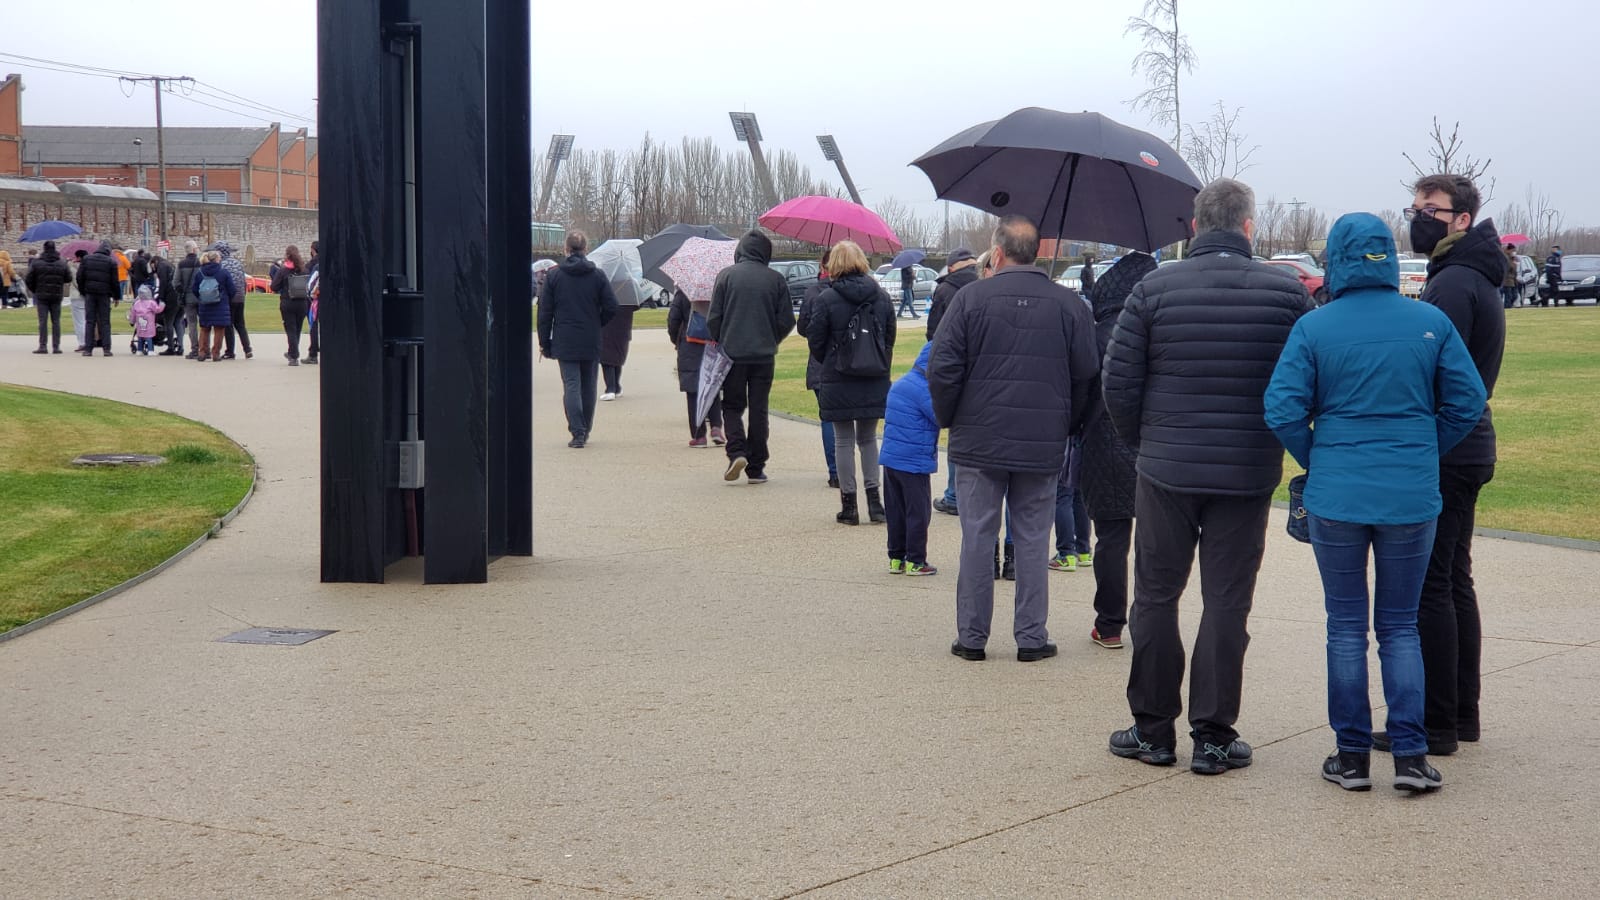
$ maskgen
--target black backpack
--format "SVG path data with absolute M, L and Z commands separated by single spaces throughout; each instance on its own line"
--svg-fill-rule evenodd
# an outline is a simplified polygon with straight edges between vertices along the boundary
M 858 306 L 836 344 L 834 359 L 835 370 L 840 374 L 853 377 L 872 377 L 887 376 L 890 371 L 889 353 L 882 322 L 873 312 L 876 296 Z

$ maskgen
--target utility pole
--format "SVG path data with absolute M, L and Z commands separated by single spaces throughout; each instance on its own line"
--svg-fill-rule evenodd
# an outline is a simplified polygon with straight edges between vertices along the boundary
M 147 76 L 141 77 L 119 76 L 119 82 L 135 83 L 150 82 L 154 88 L 156 117 L 159 186 L 157 191 L 160 205 L 160 220 L 159 235 L 162 240 L 168 240 L 168 221 L 164 148 L 164 126 L 162 104 L 163 87 L 175 82 L 193 82 L 194 78 L 186 76 Z

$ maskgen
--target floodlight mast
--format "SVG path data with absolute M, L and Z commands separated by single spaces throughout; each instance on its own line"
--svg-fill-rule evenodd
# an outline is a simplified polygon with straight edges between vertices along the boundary
M 760 147 L 762 136 L 755 115 L 747 112 L 729 112 L 736 138 L 747 143 L 751 153 L 754 166 L 760 186 L 765 192 L 769 208 L 777 206 L 779 201 L 771 175 Z
M 848 171 L 836 141 L 832 135 L 818 135 L 817 140 L 826 160 L 834 161 L 852 201 L 858 205 L 862 205 L 861 197 Z
M 542 222 L 546 217 L 560 163 L 569 158 L 574 141 L 574 136 L 570 134 L 553 134 L 547 156 L 547 169 L 534 219 Z

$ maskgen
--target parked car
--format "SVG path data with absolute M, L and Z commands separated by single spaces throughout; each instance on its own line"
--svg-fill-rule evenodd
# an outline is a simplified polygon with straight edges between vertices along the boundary
M 918 265 L 913 267 L 915 278 L 913 289 L 914 302 L 929 302 L 935 289 L 938 273 L 929 268 Z M 901 270 L 880 267 L 875 276 L 885 292 L 897 306 L 901 300 L 901 287 L 902 281 Z
M 1275 257 L 1266 261 L 1267 265 L 1279 266 L 1289 269 L 1300 281 L 1313 298 L 1314 302 L 1319 306 L 1326 302 L 1328 297 L 1324 284 L 1325 274 L 1322 269 L 1298 256 L 1290 258 Z
M 808 288 L 815 283 L 821 269 L 816 261 L 804 260 L 780 260 L 769 263 L 770 268 L 784 276 L 786 280 L 792 304 L 797 310 Z
M 248 292 L 254 292 L 265 293 L 270 292 L 270 279 L 262 276 L 247 275 L 246 279 Z
M 1399 286 L 1400 293 L 1408 297 L 1419 298 L 1426 283 L 1427 276 L 1428 259 L 1404 259 L 1399 262 L 1400 281 Z
M 1541 296 L 1547 304 L 1552 298 L 1555 303 L 1565 302 L 1570 306 L 1575 300 L 1587 298 L 1600 301 L 1600 255 L 1564 255 L 1561 264 L 1561 278 L 1557 291 L 1552 295 L 1548 285 L 1541 286 Z
M 1517 260 L 1517 280 L 1518 294 L 1516 302 L 1525 305 L 1530 305 L 1537 300 L 1539 287 L 1539 270 L 1537 265 L 1531 257 L 1526 255 L 1518 255 Z
M 1056 279 L 1056 283 L 1076 291 L 1081 291 L 1082 264 L 1076 264 L 1066 268 L 1060 276 Z M 1096 279 L 1100 278 L 1114 265 L 1114 261 L 1096 262 L 1093 272 Z

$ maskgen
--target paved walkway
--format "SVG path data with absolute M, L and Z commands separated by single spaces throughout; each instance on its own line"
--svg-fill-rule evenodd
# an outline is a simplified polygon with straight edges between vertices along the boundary
M 426 587 L 404 566 L 385 587 L 318 584 L 316 368 L 286 368 L 266 335 L 256 360 L 207 365 L 157 358 L 30 357 L 28 338 L 0 338 L 0 379 L 164 408 L 218 426 L 260 461 L 259 493 L 232 527 L 165 575 L 0 649 L 0 895 L 31 898 L 136 897 L 864 896 L 1592 896 L 1600 877 L 1600 607 L 1600 554 L 1484 539 L 1477 555 L 1485 618 L 1484 741 L 1440 762 L 1447 786 L 1432 797 L 1341 793 L 1316 774 L 1333 740 L 1325 723 L 1321 599 L 1310 550 L 1286 539 L 1276 516 L 1256 604 L 1241 731 L 1258 749 L 1253 768 L 1210 779 L 1115 759 L 1103 749 L 1108 732 L 1125 725 L 1126 656 L 1089 644 L 1091 574 L 1052 575 L 1058 659 L 1023 666 L 1013 659 L 1008 611 L 998 611 L 987 663 L 951 658 L 956 520 L 938 516 L 931 545 L 946 574 L 925 580 L 887 577 L 880 529 L 835 526 L 814 427 L 775 421 L 770 485 L 723 485 L 717 453 L 689 449 L 664 334 L 640 332 L 619 402 L 603 404 L 589 449 L 566 450 L 552 363 L 537 367 L 537 556 L 497 562 L 486 586 Z M 299 649 L 215 643 L 248 624 L 339 630 Z

